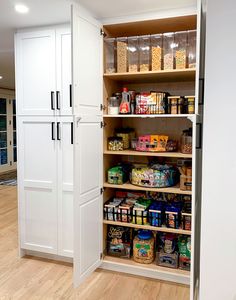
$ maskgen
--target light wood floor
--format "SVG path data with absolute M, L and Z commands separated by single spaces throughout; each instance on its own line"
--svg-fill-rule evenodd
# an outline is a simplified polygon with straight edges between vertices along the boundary
M 5 187 L 1 186 L 0 189 L 0 300 L 12 300 L 19 299 L 24 300 L 33 299 L 37 300 L 58 299 L 62 300 L 69 299 L 94 300 L 154 300 L 189 300 L 189 287 L 138 277 L 118 273 L 114 273 L 102 270 L 97 270 L 79 289 L 73 289 L 72 282 L 72 266 L 68 264 L 57 263 L 41 259 L 31 258 L 18 258 L 17 253 L 17 214 L 16 187 Z

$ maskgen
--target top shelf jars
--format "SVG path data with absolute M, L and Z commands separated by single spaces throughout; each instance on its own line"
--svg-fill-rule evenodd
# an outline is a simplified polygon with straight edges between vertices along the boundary
M 191 30 L 187 31 L 171 32 L 160 34 L 138 36 L 111 38 L 104 38 L 105 64 L 105 73 L 128 73 L 168 70 L 192 68 L 196 68 L 196 30 Z

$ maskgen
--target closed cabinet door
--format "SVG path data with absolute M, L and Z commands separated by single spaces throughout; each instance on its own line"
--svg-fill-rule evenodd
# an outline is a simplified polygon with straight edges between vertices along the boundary
M 55 49 L 56 45 L 55 40 L 55 30 L 40 30 L 32 32 L 25 32 L 17 33 L 15 38 L 16 52 L 16 87 L 18 104 L 17 105 L 17 115 L 54 115 L 56 107 L 56 97 L 55 93 L 56 87 L 56 58 Z
M 18 117 L 18 140 L 20 147 L 18 147 L 18 155 L 19 159 L 18 166 L 19 194 L 19 210 L 21 239 L 21 248 L 55 254 L 57 253 L 57 221 L 58 217 L 57 210 L 57 142 L 56 123 L 54 117 Z
M 56 108 L 58 115 L 64 116 L 68 115 L 72 115 L 72 102 L 71 79 L 71 36 L 70 27 L 56 29 L 56 71 L 57 69 L 56 77 L 57 81 L 56 86 Z
M 58 255 L 69 257 L 73 257 L 73 128 L 72 117 L 62 117 L 58 119 L 57 125 L 58 133 L 58 197 Z

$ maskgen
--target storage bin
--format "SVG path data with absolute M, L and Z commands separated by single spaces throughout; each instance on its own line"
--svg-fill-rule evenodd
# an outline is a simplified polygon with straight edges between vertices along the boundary
M 170 205 L 166 207 L 165 216 L 165 221 L 166 225 L 168 228 L 179 229 L 181 224 L 181 213 L 180 215 L 181 210 L 177 207 Z
M 145 35 L 143 36 L 139 36 L 138 41 L 139 39 L 139 68 L 140 72 L 145 72 L 150 70 L 150 37 L 149 35 Z
M 196 30 L 190 30 L 192 31 L 188 31 L 188 68 L 196 68 Z
M 192 217 L 191 213 L 182 212 L 182 219 L 183 229 L 185 230 L 189 230 L 190 232 L 191 228 L 191 217 Z
M 136 262 L 144 264 L 149 264 L 153 262 L 154 258 L 154 238 L 152 232 L 147 230 L 139 230 L 133 241 L 133 258 Z
M 187 32 L 185 31 L 175 32 L 175 46 L 174 50 L 175 62 L 175 68 L 178 69 L 184 69 L 186 68 L 187 56 Z
M 157 71 L 162 70 L 163 53 L 163 49 L 162 34 L 154 34 L 156 35 L 151 35 L 151 70 L 153 71 Z
M 127 51 L 128 46 L 127 43 L 127 38 L 125 37 L 119 37 L 121 38 L 117 38 L 117 71 L 118 73 L 122 73 L 127 72 L 127 60 L 128 62 Z
M 117 217 L 118 221 L 123 222 L 129 223 L 132 222 L 132 218 L 133 214 L 132 212 L 134 204 L 138 200 L 132 199 L 127 198 L 120 204 L 118 208 L 118 212 Z
M 164 210 L 164 206 L 162 202 L 157 202 L 155 201 L 150 205 L 148 210 L 149 218 L 149 222 L 151 226 L 160 227 L 162 226 L 163 220 Z
M 134 37 L 128 37 L 128 71 L 131 72 L 138 72 L 139 66 L 139 54 L 138 41 L 138 37 L 136 36 L 132 36 Z
M 113 167 L 108 170 L 108 183 L 112 184 L 116 184 L 120 185 L 125 183 L 127 180 L 127 179 L 124 172 L 122 167 L 120 166 L 115 166 L 117 167 Z
M 114 199 L 107 201 L 104 205 L 104 219 L 106 220 L 117 221 L 118 219 L 117 214 L 118 216 L 118 208 L 121 203 L 124 200 L 120 198 L 114 198 Z
M 192 176 L 182 175 L 180 177 L 180 190 L 187 191 L 191 191 L 192 189 Z
M 108 140 L 108 150 L 111 151 L 122 151 L 124 150 L 123 141 L 122 137 L 109 137 Z
M 159 251 L 161 252 L 157 252 L 157 265 L 165 267 L 174 268 L 174 269 L 178 268 L 178 254 L 177 252 L 171 253 L 166 253 L 162 250 Z
M 131 231 L 129 228 L 120 226 L 116 226 L 108 225 L 107 236 L 107 251 L 108 255 L 124 258 L 130 258 L 131 256 L 132 240 L 132 236 Z
M 106 38 L 104 39 L 105 55 L 105 73 L 115 73 L 116 71 L 116 39 L 114 38 Z
M 134 206 L 133 209 L 133 216 L 132 223 L 142 225 L 144 225 L 148 224 L 148 207 L 150 206 L 151 202 L 151 200 L 149 199 L 145 199 L 141 198 L 136 201 Z
M 163 64 L 164 70 L 170 70 L 174 68 L 174 45 L 175 47 L 174 40 L 174 33 L 172 32 L 168 32 L 170 33 L 164 33 L 163 36 L 163 52 L 164 66 Z

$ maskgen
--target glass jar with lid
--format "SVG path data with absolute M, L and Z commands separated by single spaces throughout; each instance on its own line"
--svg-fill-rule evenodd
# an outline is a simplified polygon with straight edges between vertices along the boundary
M 118 38 L 117 39 L 117 71 L 118 73 L 122 73 L 127 72 L 127 60 L 128 62 L 127 55 L 127 47 L 128 49 L 127 41 L 127 37 L 120 37 Z
M 164 70 L 172 70 L 174 67 L 174 46 L 175 48 L 174 39 L 174 33 L 172 32 L 168 32 L 170 33 L 164 33 L 163 36 L 163 52 L 164 66 L 163 64 Z
M 108 114 L 111 115 L 118 115 L 119 113 L 120 99 L 117 97 L 113 96 L 109 98 L 108 103 Z
M 153 262 L 154 258 L 154 238 L 152 232 L 148 230 L 139 230 L 133 241 L 133 257 L 134 261 L 139 262 L 137 263 L 149 264 Z
M 162 63 L 163 47 L 162 38 L 162 34 L 154 34 L 156 35 L 151 35 L 151 70 L 154 71 L 158 71 L 162 69 Z
M 175 33 L 175 43 L 174 41 L 175 47 L 174 46 L 175 54 L 175 68 L 178 69 L 184 69 L 186 68 L 187 54 L 187 32 L 185 31 L 180 31 Z
M 192 128 L 187 129 L 189 130 L 184 130 L 181 137 L 181 152 L 185 154 L 192 154 Z

